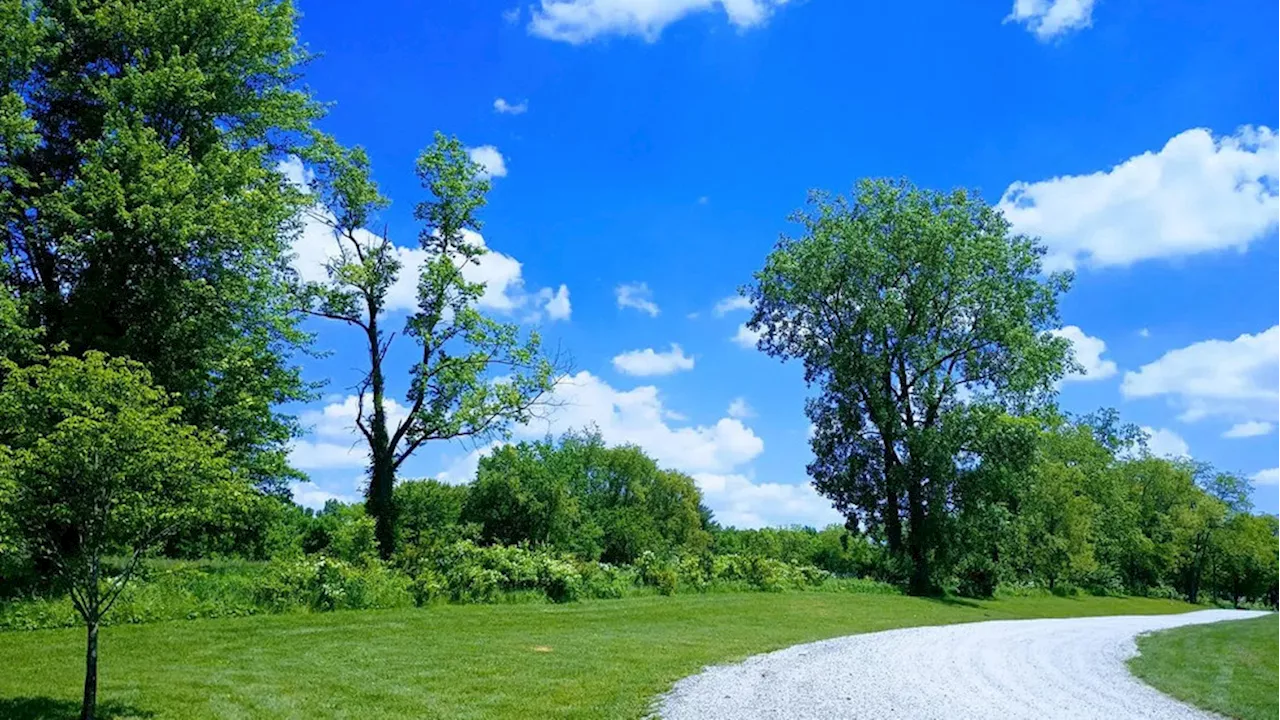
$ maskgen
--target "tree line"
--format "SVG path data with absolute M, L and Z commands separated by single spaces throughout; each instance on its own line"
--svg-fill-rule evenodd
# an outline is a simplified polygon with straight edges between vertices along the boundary
M 635 567 L 626 577 L 668 589 L 726 579 L 771 589 L 823 579 L 800 566 L 900 583 L 912 591 L 987 595 L 1003 584 L 1275 602 L 1275 520 L 1250 513 L 1240 477 L 1150 456 L 1114 415 L 1066 419 L 1054 407 L 1055 386 L 1073 367 L 1067 342 L 1051 333 L 1069 276 L 1042 272 L 1038 240 L 1013 234 L 1000 214 L 969 192 L 935 193 L 898 181 L 865 181 L 848 197 L 820 195 L 794 218 L 804 233 L 781 241 L 747 287 L 762 351 L 802 363 L 810 388 L 814 485 L 848 518 L 843 528 L 748 531 L 718 528 L 690 477 L 659 467 L 637 447 L 609 448 L 592 432 L 499 448 L 465 487 L 398 481 L 404 463 L 425 444 L 455 439 L 506 440 L 512 427 L 539 415 L 568 364 L 531 332 L 478 311 L 484 287 L 465 272 L 486 253 L 478 234 L 490 184 L 458 139 L 437 133 L 418 157 L 417 246 L 428 259 L 421 268 L 404 268 L 391 238 L 368 231 L 385 205 L 365 153 L 320 131 L 324 107 L 300 81 L 310 54 L 297 38 L 297 12 L 289 0 L 123 0 L 113 3 L 0 0 L 0 570 L 9 589 L 17 576 L 69 598 L 87 630 L 83 718 L 95 716 L 98 629 L 149 555 L 269 557 L 278 553 L 344 553 L 373 568 L 401 568 L 427 597 L 443 588 L 463 597 L 479 582 L 571 588 L 579 568 Z M 316 399 L 319 387 L 304 380 L 297 360 L 316 350 L 310 320 L 348 326 L 363 348 L 355 425 L 369 457 L 365 502 L 314 514 L 291 504 L 287 487 L 306 477 L 288 464 L 289 446 L 304 430 L 283 407 Z M 291 266 L 293 246 L 307 222 L 327 227 L 333 242 L 322 282 L 305 282 Z M 414 271 L 415 306 L 402 321 L 386 310 L 391 286 Z M 394 342 L 409 346 L 413 360 L 402 379 L 385 360 Z M 392 414 L 392 386 L 405 386 L 403 416 Z M 310 170 L 302 184 L 283 170 L 298 161 Z M 542 554 L 521 566 L 510 548 Z

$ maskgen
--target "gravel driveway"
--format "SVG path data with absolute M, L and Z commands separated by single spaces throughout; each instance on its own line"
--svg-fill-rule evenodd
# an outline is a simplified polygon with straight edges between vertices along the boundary
M 1167 720 L 1216 717 L 1163 695 L 1130 676 L 1124 661 L 1137 653 L 1135 639 L 1138 634 L 1184 625 L 1243 619 L 1266 613 L 1224 610 L 1205 610 L 1179 615 L 1002 621 L 908 629 L 858 635 L 797 646 L 750 658 L 740 664 L 709 668 L 676 684 L 658 703 L 658 716 L 666 720 L 839 719 L 1088 718 L 1156 718 Z

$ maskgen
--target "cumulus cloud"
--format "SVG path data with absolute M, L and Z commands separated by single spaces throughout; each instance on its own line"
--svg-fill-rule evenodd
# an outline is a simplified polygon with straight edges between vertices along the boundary
M 328 500 L 335 500 L 348 504 L 356 502 L 359 498 L 353 494 L 334 492 L 321 487 L 312 482 L 299 482 L 291 484 L 290 488 L 294 501 L 300 505 L 318 510 L 323 507 Z
M 1253 437 L 1269 434 L 1274 426 L 1268 422 L 1253 421 L 1249 421 L 1235 424 L 1222 434 L 1222 438 L 1235 439 Z
M 544 288 L 538 292 L 537 299 L 549 320 L 569 320 L 571 313 L 571 307 L 568 288 L 562 283 L 557 291 L 553 291 L 549 288 Z
M 1182 458 L 1190 456 L 1189 447 L 1185 440 L 1175 432 L 1167 429 L 1158 429 L 1143 425 L 1142 430 L 1146 437 L 1148 451 L 1153 455 L 1160 457 Z
M 467 243 L 487 249 L 484 254 L 462 266 L 462 274 L 468 282 L 485 283 L 485 289 L 477 304 L 480 309 L 509 315 L 532 306 L 535 310 L 531 319 L 538 319 L 543 311 L 552 319 L 568 319 L 570 310 L 568 288 L 562 284 L 556 292 L 547 287 L 533 294 L 525 289 L 522 264 L 513 257 L 488 248 L 484 236 L 469 230 L 463 230 Z M 292 266 L 302 280 L 309 282 L 322 282 L 328 279 L 326 265 L 338 250 L 337 241 L 328 223 L 332 218 L 324 209 L 316 207 L 304 213 L 302 231 L 294 240 Z M 417 285 L 423 266 L 431 256 L 420 248 L 395 245 L 394 249 L 401 268 L 395 281 L 388 290 L 385 308 L 388 312 L 411 311 L 417 308 Z M 314 176 L 296 157 L 290 157 L 277 167 L 291 182 L 300 187 L 307 187 Z M 362 228 L 355 231 L 356 239 L 366 246 L 382 241 L 378 235 Z
M 357 468 L 366 467 L 368 463 L 368 451 L 363 439 L 351 438 L 344 441 L 295 440 L 290 444 L 289 461 L 292 466 L 301 470 L 321 470 L 343 468 Z
M 539 5 L 532 7 L 528 30 L 531 35 L 578 45 L 604 35 L 638 36 L 649 42 L 655 42 L 666 26 L 690 14 L 722 8 L 732 25 L 742 31 L 763 24 L 775 8 L 785 4 L 788 0 L 540 0 Z
M 1254 473 L 1251 477 L 1252 482 L 1256 485 L 1261 486 L 1270 486 L 1280 484 L 1280 468 L 1273 468 L 1264 470 Z
M 520 115 L 526 112 L 528 108 L 527 100 L 514 104 L 510 103 L 503 98 L 499 97 L 494 101 L 493 105 L 494 111 L 500 114 Z
M 748 310 L 752 308 L 752 303 L 748 298 L 738 295 L 733 295 L 718 301 L 714 308 L 714 316 L 721 317 L 731 312 L 742 310 Z
M 695 364 L 694 357 L 686 356 L 678 344 L 672 343 L 668 352 L 658 352 L 650 348 L 628 351 L 615 356 L 612 361 L 616 370 L 625 374 L 636 376 L 660 376 L 693 369 Z
M 1163 397 L 1182 412 L 1180 420 L 1191 422 L 1207 417 L 1220 417 L 1236 422 L 1256 421 L 1275 423 L 1280 399 L 1276 380 L 1280 372 L 1280 325 L 1255 335 L 1245 334 L 1233 340 L 1208 340 L 1170 351 L 1155 361 L 1126 373 L 1121 385 L 1121 393 L 1129 399 Z
M 660 313 L 660 308 L 652 299 L 652 294 L 646 282 L 626 283 L 618 285 L 614 290 L 618 308 L 631 308 L 655 317 Z
M 1021 23 L 1041 41 L 1047 41 L 1073 30 L 1089 27 L 1092 19 L 1091 15 L 1095 0 L 1015 0 L 1011 13 L 1005 18 L 1005 22 L 1014 22 Z
M 805 525 L 821 528 L 831 524 L 843 523 L 844 518 L 833 509 L 831 502 L 817 493 L 809 483 L 795 484 L 756 482 L 742 474 L 699 473 L 692 476 L 704 495 L 704 502 L 713 512 L 716 520 L 723 525 L 744 528 L 757 528 L 769 526 Z
M 464 484 L 472 481 L 475 477 L 480 460 L 492 453 L 494 449 L 504 445 L 500 442 L 492 442 L 487 444 L 474 448 L 455 458 L 448 463 L 445 470 L 438 473 L 435 478 L 441 482 L 455 485 Z
M 731 401 L 726 412 L 731 418 L 745 419 L 756 416 L 755 412 L 743 397 L 737 397 Z
M 494 145 L 484 145 L 468 149 L 468 154 L 471 160 L 481 167 L 481 177 L 488 178 L 506 177 L 507 173 L 505 158 Z
M 303 470 L 317 470 L 366 467 L 368 463 L 368 450 L 365 440 L 356 427 L 356 418 L 358 411 L 358 398 L 354 395 L 349 395 L 322 406 L 306 410 L 299 417 L 300 424 L 312 432 L 307 439 L 295 440 L 290 447 L 290 461 L 293 466 Z M 386 403 L 389 424 L 393 427 L 407 417 L 408 409 L 392 398 L 387 398 Z M 367 416 L 370 409 L 367 403 L 364 410 Z
M 755 349 L 762 333 L 752 330 L 744 323 L 739 326 L 734 336 L 730 338 L 737 345 L 745 349 Z
M 1075 359 L 1084 369 L 1067 376 L 1064 380 L 1090 381 L 1104 379 L 1116 375 L 1117 367 L 1113 361 L 1103 359 L 1102 355 L 1106 349 L 1106 343 L 1098 338 L 1086 335 L 1078 326 L 1070 325 L 1050 332 L 1055 336 L 1064 338 L 1071 342 Z
M 603 439 L 610 444 L 632 443 L 642 448 L 663 466 L 689 473 L 703 472 L 726 473 L 750 461 L 763 452 L 764 442 L 738 419 L 722 418 L 712 424 L 675 426 L 667 424 L 671 418 L 655 386 L 642 386 L 629 390 L 618 390 L 585 370 L 562 379 L 552 394 L 551 402 L 557 407 L 549 418 L 535 421 L 517 430 L 517 437 L 538 438 L 593 426 L 599 430 Z
M 1106 171 L 1009 185 L 998 206 L 1018 232 L 1041 237 L 1047 246 L 1046 268 L 1126 266 L 1144 260 L 1177 258 L 1205 252 L 1243 249 L 1275 229 L 1280 211 L 1280 145 L 1273 130 L 1245 126 L 1232 135 L 1216 138 L 1206 129 L 1190 129 L 1170 139 L 1161 150 L 1132 157 Z

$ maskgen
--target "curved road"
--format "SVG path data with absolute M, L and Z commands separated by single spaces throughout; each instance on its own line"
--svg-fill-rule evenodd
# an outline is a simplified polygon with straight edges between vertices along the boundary
M 1207 610 L 1178 615 L 1000 621 L 907 629 L 851 636 L 798 646 L 750 658 L 736 665 L 709 668 L 680 682 L 658 702 L 657 714 L 666 720 L 857 719 L 1069 718 L 1191 720 L 1217 717 L 1159 693 L 1130 675 L 1124 662 L 1137 653 L 1135 637 L 1142 633 L 1184 625 L 1250 618 L 1266 613 L 1224 610 Z

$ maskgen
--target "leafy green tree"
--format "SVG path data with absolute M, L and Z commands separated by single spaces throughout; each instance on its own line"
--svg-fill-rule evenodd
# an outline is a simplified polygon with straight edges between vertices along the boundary
M 818 390 L 806 409 L 817 430 L 811 443 L 816 457 L 809 469 L 817 488 L 851 519 L 884 539 L 893 554 L 905 554 L 911 562 L 911 589 L 922 593 L 935 585 L 930 560 L 947 543 L 948 501 L 958 469 L 955 451 L 965 448 L 975 427 L 965 393 L 1017 409 L 1048 396 L 1069 365 L 1069 343 L 1047 332 L 1057 326 L 1057 296 L 1069 286 L 1069 275 L 1041 273 L 1042 246 L 1031 238 L 1013 234 L 1001 214 L 967 192 L 940 193 L 918 189 L 905 182 L 870 180 L 861 182 L 850 199 L 813 193 L 810 210 L 792 216 L 805 230 L 801 238 L 782 238 L 746 291 L 755 308 L 748 327 L 760 333 L 759 347 L 774 357 L 802 360 L 807 382 Z
M 52 567 L 58 583 L 68 592 L 87 629 L 86 664 L 82 718 L 92 719 L 96 706 L 99 626 L 147 553 L 185 525 L 217 506 L 243 502 L 252 496 L 251 486 L 233 473 L 224 454 L 221 438 L 181 422 L 181 411 L 137 363 L 91 351 L 82 358 L 55 357 L 47 363 L 18 368 L 10 363 L 0 389 L 0 485 L 8 486 L 0 496 L 26 550 Z M 110 567 L 106 558 L 124 557 L 119 568 Z
M 6 294 L 21 298 L 22 326 L 43 329 L 41 340 L 47 351 L 64 344 L 73 355 L 94 349 L 143 363 L 159 385 L 180 396 L 184 422 L 222 434 L 232 463 L 264 489 L 284 494 L 288 478 L 299 476 L 287 466 L 287 446 L 296 429 L 292 420 L 274 409 L 280 404 L 308 397 L 310 391 L 288 359 L 306 340 L 284 281 L 295 217 L 303 199 L 276 167 L 305 144 L 321 108 L 295 81 L 307 55 L 296 39 L 296 14 L 290 0 L 118 0 L 114 1 L 0 0 L 0 280 Z
M 1228 519 L 1221 532 L 1215 566 L 1215 591 L 1221 597 L 1229 598 L 1237 608 L 1245 599 L 1265 603 L 1274 608 L 1277 604 L 1278 532 L 1276 516 L 1238 513 Z
M 635 446 L 607 447 L 598 433 L 567 434 L 557 442 L 548 440 L 503 446 L 480 461 L 477 476 L 463 507 L 462 520 L 477 523 L 484 541 L 505 544 L 527 543 L 550 546 L 586 559 L 629 564 L 646 551 L 662 552 L 676 550 L 699 553 L 710 545 L 699 508 L 702 497 L 691 477 L 659 468 L 655 461 Z
M 368 368 L 359 388 L 359 411 L 355 421 L 370 450 L 367 508 L 377 524 L 377 538 L 384 558 L 394 549 L 395 510 L 393 489 L 397 470 L 424 442 L 465 438 L 481 441 L 507 437 L 513 424 L 529 421 L 565 369 L 542 354 L 537 332 L 522 337 L 517 326 L 488 318 L 476 309 L 486 285 L 466 278 L 465 271 L 487 252 L 477 233 L 481 226 L 477 213 L 485 205 L 489 182 L 458 140 L 437 133 L 435 140 L 417 159 L 417 175 L 430 197 L 417 205 L 415 215 L 424 225 L 418 244 L 427 256 L 418 279 L 418 306 L 405 323 L 404 333 L 416 341 L 421 351 L 410 373 L 404 418 L 395 423 L 389 415 L 385 358 L 394 336 L 386 334 L 383 324 L 387 293 L 403 268 L 393 243 L 364 229 L 376 212 L 386 204 L 369 175 L 368 159 L 360 149 L 346 150 L 325 139 L 310 154 L 318 169 L 313 188 L 323 206 L 315 216 L 330 225 L 335 239 L 334 254 L 327 265 L 329 281 L 310 286 L 311 312 L 360 329 L 368 356 Z
M 1079 585 L 1088 584 L 1098 568 L 1095 547 L 1097 529 L 1098 505 L 1089 492 L 1090 476 L 1110 472 L 1112 454 L 1096 440 L 1089 425 L 1065 424 L 1047 429 L 1041 434 L 1036 463 L 1019 518 L 1025 566 L 1031 578 L 1044 583 L 1053 591 L 1064 581 Z
M 461 524 L 462 509 L 470 489 L 467 485 L 451 485 L 431 479 L 401 481 L 395 488 L 394 496 L 397 518 L 397 550 L 412 546 L 429 546 L 436 543 L 457 539 L 462 535 Z

